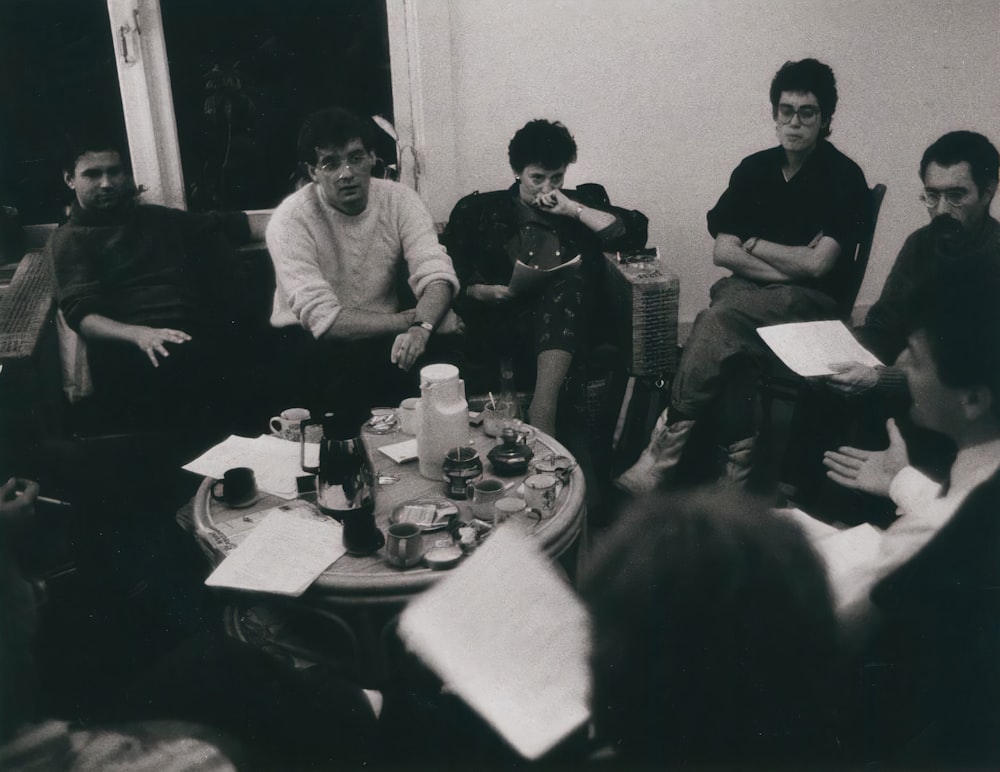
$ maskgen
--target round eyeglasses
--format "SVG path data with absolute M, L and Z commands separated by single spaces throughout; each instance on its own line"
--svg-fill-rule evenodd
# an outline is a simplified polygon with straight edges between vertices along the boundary
M 797 114 L 802 125 L 812 125 L 818 118 L 820 114 L 820 110 L 818 106 L 812 105 L 804 105 L 797 108 L 786 104 L 779 104 L 776 113 L 776 119 L 779 124 L 789 124 Z
M 919 199 L 927 208 L 932 209 L 937 207 L 942 199 L 951 207 L 960 207 L 965 203 L 969 193 L 966 189 L 959 188 L 942 191 L 926 190 L 919 195 Z
M 317 165 L 317 168 L 326 173 L 331 174 L 337 172 L 346 166 L 358 170 L 365 170 L 368 165 L 372 162 L 371 155 L 365 151 L 356 151 L 351 153 L 344 159 L 334 156 Z

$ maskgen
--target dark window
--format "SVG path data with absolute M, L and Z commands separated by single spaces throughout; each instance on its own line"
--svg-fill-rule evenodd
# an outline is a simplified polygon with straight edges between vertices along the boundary
M 326 106 L 342 105 L 365 115 L 380 114 L 392 120 L 392 101 L 385 2 L 374 0 L 160 0 L 188 205 L 190 209 L 257 209 L 273 207 L 294 188 L 297 166 L 295 146 L 298 128 L 306 114 Z M 395 161 L 394 143 L 383 135 L 377 152 L 388 164 Z
M 113 44 L 105 0 L 0 0 L 0 203 L 18 208 L 26 225 L 60 220 L 64 207 L 71 199 L 71 194 L 62 181 L 61 154 L 66 133 L 85 126 L 113 132 L 121 139 L 125 134 Z

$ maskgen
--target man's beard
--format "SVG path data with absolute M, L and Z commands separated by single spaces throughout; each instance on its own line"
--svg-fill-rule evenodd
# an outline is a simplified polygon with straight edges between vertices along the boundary
M 931 222 L 930 227 L 935 240 L 939 244 L 951 245 L 959 241 L 963 233 L 963 227 L 961 222 L 950 215 L 937 215 Z

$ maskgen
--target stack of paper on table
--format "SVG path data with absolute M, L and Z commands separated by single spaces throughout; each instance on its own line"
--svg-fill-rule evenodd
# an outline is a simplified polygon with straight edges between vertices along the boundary
M 830 366 L 837 363 L 856 362 L 873 367 L 883 364 L 860 344 L 842 321 L 823 321 L 791 323 L 758 328 L 756 332 L 789 369 L 804 377 L 829 375 L 835 372 Z
M 182 467 L 187 471 L 221 480 L 227 469 L 235 467 L 248 467 L 254 470 L 257 485 L 260 490 L 288 499 L 294 499 L 298 494 L 296 479 L 304 474 L 300 462 L 300 444 L 271 435 L 250 438 L 233 435 Z M 319 443 L 306 443 L 306 464 L 315 466 L 318 462 Z
M 451 689 L 471 706 L 523 756 L 535 760 L 589 719 L 590 669 L 590 621 L 585 607 L 548 560 L 516 527 L 505 526 L 498 528 L 482 546 L 455 571 L 410 603 L 400 618 L 399 631 L 404 641 Z
M 269 511 L 237 547 L 233 549 L 206 580 L 206 585 L 293 596 L 299 596 L 312 584 L 321 573 L 346 552 L 342 542 L 342 527 L 336 521 L 307 518 L 286 509 L 277 508 Z

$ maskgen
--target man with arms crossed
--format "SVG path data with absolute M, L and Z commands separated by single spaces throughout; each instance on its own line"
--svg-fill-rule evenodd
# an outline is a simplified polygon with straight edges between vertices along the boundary
M 277 277 L 271 322 L 307 362 L 303 371 L 318 371 L 318 381 L 304 398 L 326 409 L 359 410 L 379 404 L 394 404 L 416 386 L 405 374 L 425 352 L 433 335 L 460 332 L 462 323 L 448 307 L 459 286 L 450 258 L 438 241 L 430 215 L 416 193 L 400 183 L 372 178 L 373 142 L 371 124 L 345 109 L 331 108 L 309 115 L 300 132 L 298 143 L 299 158 L 306 166 L 311 182 L 286 198 L 276 209 L 267 228 L 267 243 Z M 417 300 L 416 308 L 403 310 L 396 286 L 400 276 L 404 276 Z
M 712 286 L 710 307 L 699 314 L 687 342 L 672 387 L 670 407 L 659 417 L 649 445 L 634 466 L 615 480 L 619 487 L 631 493 L 646 493 L 669 481 L 696 422 L 705 416 L 736 373 L 770 361 L 768 351 L 755 330 L 761 326 L 786 322 L 834 318 L 841 312 L 838 303 L 857 245 L 871 229 L 871 195 L 860 167 L 826 140 L 838 98 L 833 70 L 817 60 L 785 63 L 772 80 L 770 96 L 779 146 L 749 156 L 732 172 L 729 187 L 708 215 L 708 229 L 715 239 L 714 263 L 733 272 Z M 734 479 L 746 478 L 755 432 L 752 410 L 741 410 L 723 427 L 720 439 L 728 450 L 728 470 Z

